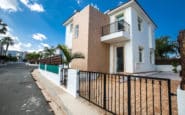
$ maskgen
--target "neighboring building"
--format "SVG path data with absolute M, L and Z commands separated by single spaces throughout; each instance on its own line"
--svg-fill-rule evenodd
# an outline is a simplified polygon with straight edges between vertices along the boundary
M 72 52 L 79 52 L 84 53 L 85 59 L 76 59 L 72 61 L 71 66 L 73 68 L 90 71 L 95 71 L 115 73 L 120 72 L 133 73 L 142 72 L 155 71 L 154 56 L 155 45 L 154 34 L 156 27 L 154 23 L 151 19 L 143 9 L 135 0 L 132 0 L 116 8 L 105 13 L 102 13 L 96 9 L 89 5 L 79 12 L 76 13 L 65 22 L 63 26 L 66 26 L 66 34 L 65 43 Z
M 26 52 L 18 51 L 10 50 L 7 52 L 7 56 L 17 57 L 18 61 L 21 62 L 23 61 L 24 58 L 25 60 Z

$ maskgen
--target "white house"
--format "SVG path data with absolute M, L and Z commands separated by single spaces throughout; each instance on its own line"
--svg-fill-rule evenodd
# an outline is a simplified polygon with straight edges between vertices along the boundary
M 75 60 L 71 63 L 71 67 L 73 68 L 90 71 L 95 71 L 115 73 L 119 72 L 132 73 L 155 71 L 154 57 L 155 45 L 154 35 L 156 27 L 155 23 L 153 21 L 137 1 L 131 0 L 120 6 L 111 10 L 107 11 L 106 13 L 102 13 L 96 9 L 89 5 L 83 9 L 79 12 L 75 13 L 74 15 L 64 22 L 64 26 L 66 26 L 66 34 L 65 43 L 72 52 L 80 52 L 85 55 L 85 59 L 79 59 Z

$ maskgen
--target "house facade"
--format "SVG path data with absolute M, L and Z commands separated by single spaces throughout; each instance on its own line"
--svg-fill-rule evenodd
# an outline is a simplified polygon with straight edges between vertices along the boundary
M 155 23 L 151 19 L 137 1 L 132 0 L 114 9 L 110 10 L 105 13 L 103 13 L 89 5 L 87 6 L 79 12 L 76 13 L 66 21 L 65 21 L 64 25 L 66 28 L 66 34 L 65 43 L 72 52 L 72 53 L 79 52 L 83 53 L 86 59 L 76 59 L 72 61 L 71 66 L 72 68 L 77 69 L 89 71 L 94 71 L 114 73 L 133 73 L 144 72 L 155 71 L 154 53 L 155 49 L 155 44 L 154 35 L 156 27 Z

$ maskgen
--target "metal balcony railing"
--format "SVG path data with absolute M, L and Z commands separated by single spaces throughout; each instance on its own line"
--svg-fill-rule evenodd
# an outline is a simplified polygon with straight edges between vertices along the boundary
M 102 27 L 102 36 L 107 35 L 112 33 L 121 31 L 130 32 L 130 25 L 126 22 L 123 20 L 119 20 L 121 21 L 117 21 L 110 24 L 106 25 Z

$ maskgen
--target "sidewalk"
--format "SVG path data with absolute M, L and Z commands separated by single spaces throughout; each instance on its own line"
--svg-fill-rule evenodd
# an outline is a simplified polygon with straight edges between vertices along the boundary
M 41 90 L 46 99 L 51 106 L 51 107 L 56 115 L 110 115 L 110 113 L 108 113 L 96 106 L 81 98 L 80 97 L 76 98 L 75 98 L 63 90 L 62 87 L 56 85 L 51 81 L 42 76 L 37 69 L 32 72 L 32 75 L 34 79 L 35 79 L 38 86 Z

